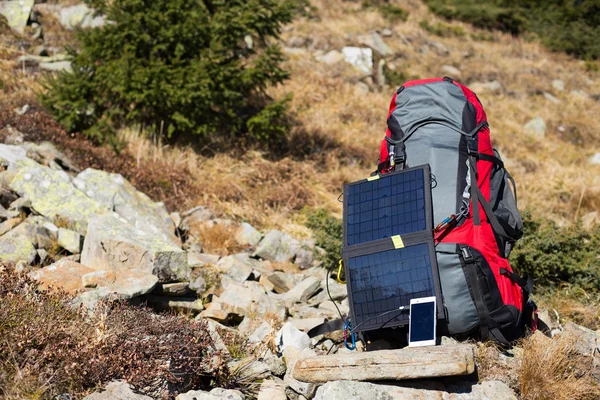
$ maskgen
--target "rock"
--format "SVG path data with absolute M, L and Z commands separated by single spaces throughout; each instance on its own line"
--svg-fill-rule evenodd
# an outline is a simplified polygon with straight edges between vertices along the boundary
M 236 239 L 239 244 L 243 246 L 253 246 L 251 247 L 257 246 L 262 238 L 262 234 L 251 225 L 244 222 L 236 232 Z
M 308 299 L 316 293 L 319 289 L 321 284 L 321 280 L 314 276 L 310 276 L 298 284 L 292 289 L 286 293 L 284 297 L 287 305 L 291 305 L 295 303 L 306 303 Z
M 589 96 L 585 91 L 579 90 L 572 90 L 571 93 L 571 95 L 577 99 L 582 100 L 588 99 L 589 97 Z
M 584 355 L 592 356 L 600 351 L 600 334 L 592 330 L 576 324 L 571 322 L 567 322 L 564 327 L 564 334 L 571 334 L 577 338 L 577 343 L 576 348 L 578 352 Z
M 445 75 L 454 78 L 460 78 L 461 76 L 461 71 L 457 68 L 453 66 L 449 65 L 443 65 L 441 68 L 441 72 Z
M 262 360 L 270 367 L 271 373 L 275 376 L 282 377 L 285 375 L 287 368 L 283 358 L 279 357 L 271 352 L 271 351 L 267 349 L 264 354 Z
M 48 71 L 51 72 L 55 72 L 62 71 L 71 72 L 72 70 L 72 65 L 70 61 L 59 61 L 55 62 L 41 62 L 38 66 L 40 70 Z
M 81 249 L 81 236 L 77 232 L 67 229 L 63 228 L 59 228 L 58 233 L 58 245 L 72 254 L 79 254 Z
M 173 212 L 169 214 L 169 216 L 175 227 L 178 228 L 180 225 L 182 220 L 181 216 L 179 212 Z
M 151 235 L 156 236 L 176 245 L 180 244 L 179 240 L 175 235 L 175 226 L 163 203 L 153 202 L 147 195 L 138 191 L 121 175 L 88 168 L 77 175 L 73 182 L 76 187 L 90 197 L 96 200 L 107 208 L 113 210 L 135 227 Z
M 593 165 L 600 165 L 600 153 L 596 153 L 589 158 L 589 163 Z
M 106 215 L 90 219 L 88 233 L 85 238 L 81 258 L 81 263 L 97 270 L 112 270 L 137 269 L 151 273 L 157 276 L 160 282 L 184 281 L 189 279 L 190 271 L 188 266 L 185 252 L 179 248 L 159 238 L 150 235 L 136 228 L 124 221 L 112 215 Z
M 293 377 L 298 380 L 306 382 L 326 382 L 344 379 L 364 381 L 387 380 L 400 380 L 463 375 L 473 374 L 475 368 L 474 359 L 474 346 L 469 344 L 461 344 L 459 345 L 451 345 L 409 348 L 397 350 L 385 350 L 359 353 L 355 352 L 307 358 L 298 362 L 293 372 Z
M 221 336 L 216 329 L 217 325 L 215 322 L 208 320 L 206 322 L 207 329 L 216 350 L 220 352 L 224 355 L 228 355 L 230 354 L 229 350 L 223 340 Z
M 118 300 L 118 296 L 117 296 L 107 288 L 100 288 L 89 290 L 80 294 L 75 297 L 71 303 L 73 307 L 77 308 L 82 307 L 90 311 L 96 309 L 98 303 L 102 301 L 107 300 L 111 301 Z
M 368 94 L 370 91 L 370 86 L 363 82 L 357 82 L 354 86 L 354 91 L 355 95 L 360 96 L 362 96 Z
M 295 280 L 292 274 L 279 271 L 269 275 L 267 279 L 272 283 L 273 289 L 276 293 L 280 293 L 280 294 L 288 292 L 291 288 L 295 286 Z
M 316 357 L 314 350 L 307 348 L 301 350 L 293 346 L 289 346 L 284 349 L 284 356 L 286 361 L 287 367 L 284 379 L 284 383 L 295 392 L 307 398 L 312 398 L 317 387 L 317 385 L 313 383 L 302 382 L 297 380 L 293 376 L 293 372 L 297 363 L 306 358 Z
M 40 266 L 44 264 L 46 259 L 48 255 L 47 251 L 43 249 L 37 249 L 37 251 L 39 263 L 38 263 Z
M 337 309 L 336 307 L 332 301 L 325 301 L 321 303 L 320 303 L 318 307 L 319 310 L 325 310 L 331 312 L 334 316 L 338 315 L 338 311 L 344 315 L 348 315 L 349 313 L 349 309 L 348 305 L 336 303 L 337 305 Z
M 498 94 L 502 92 L 503 88 L 502 84 L 499 81 L 495 80 L 494 81 L 484 82 L 475 82 L 470 84 L 469 87 L 473 92 L 478 93 L 487 93 Z
M 201 294 L 205 292 L 207 288 L 207 284 L 205 279 L 201 276 L 197 276 L 190 284 L 189 282 L 189 289 L 197 293 L 197 294 Z
M 219 261 L 221 257 L 217 255 L 208 254 L 204 253 L 192 252 L 188 252 L 188 264 L 193 268 L 197 267 L 201 267 L 208 264 L 212 265 L 216 265 L 218 261 Z
M 333 50 L 326 53 L 324 55 L 316 56 L 317 61 L 330 65 L 337 64 L 337 63 L 345 61 L 345 58 L 343 54 L 336 50 Z
M 281 301 L 272 296 L 268 296 L 258 282 L 244 282 L 244 286 L 234 283 L 230 284 L 220 296 L 219 301 L 224 309 L 230 314 L 239 316 L 243 316 L 255 314 L 262 315 L 269 313 L 283 320 L 285 316 L 286 312 L 285 304 Z
M 285 389 L 285 385 L 283 381 L 279 379 L 275 378 L 272 378 L 265 380 L 261 383 L 257 398 L 257 400 L 287 400 Z
M 184 296 L 189 294 L 189 282 L 176 282 L 178 283 L 159 284 L 155 290 L 155 293 L 161 295 L 180 296 Z
M 332 381 L 318 388 L 315 395 L 314 400 L 344 400 L 348 399 L 350 394 L 352 399 L 361 400 L 388 399 L 443 400 L 448 400 L 447 393 L 442 392 L 443 386 L 441 383 L 437 385 L 430 385 L 430 387 L 422 387 L 423 385 L 415 384 L 420 387 L 407 387 L 392 385 L 383 385 L 364 382 L 344 381 Z M 478 398 L 478 400 L 482 400 L 485 398 Z M 468 398 L 474 400 L 475 398 Z
M 98 287 L 108 289 L 111 293 L 115 293 L 119 299 L 129 299 L 144 295 L 152 291 L 158 282 L 158 278 L 154 275 L 145 271 L 132 269 L 131 270 L 119 271 L 115 274 L 115 278 L 111 280 L 98 282 Z
M 557 98 L 551 94 L 547 92 L 544 92 L 543 94 L 544 98 L 553 103 L 554 104 L 561 104 L 561 101 Z
M 191 391 L 178 395 L 174 400 L 244 400 L 244 395 L 239 391 L 230 389 L 228 390 L 219 388 L 215 388 L 208 392 L 199 390 L 195 391 Z
M 283 326 L 277 333 L 275 337 L 275 342 L 278 348 L 280 353 L 286 348 L 291 346 L 296 348 L 300 350 L 300 351 L 309 347 L 311 343 L 310 339 L 306 333 L 302 332 L 295 327 L 292 322 L 286 322 Z
M 291 318 L 287 320 L 292 323 L 298 330 L 305 332 L 309 331 L 316 326 L 321 324 L 325 322 L 325 318 L 321 317 L 321 318 L 318 317 L 314 318 L 307 318 L 301 319 Z
M 385 37 L 389 37 L 393 36 L 393 32 L 392 29 L 388 28 L 384 28 L 381 33 L 381 36 Z
M 600 219 L 598 211 L 593 211 L 583 215 L 581 218 L 583 227 L 588 230 L 591 230 L 596 224 L 600 223 Z
M 546 129 L 546 124 L 543 118 L 538 116 L 534 118 L 524 125 L 524 129 L 526 133 L 537 139 L 542 139 L 545 137 Z
M 27 160 L 27 154 L 26 150 L 18 146 L 8 145 L 0 143 L 0 160 L 3 160 L 5 164 L 10 167 L 14 167 L 19 161 L 23 161 Z
M 249 381 L 255 381 L 260 380 L 271 377 L 271 372 L 269 366 L 265 363 L 261 361 L 257 360 L 249 360 L 235 361 L 228 362 L 228 366 L 231 371 L 235 371 L 235 375 L 244 380 Z
M 260 343 L 272 333 L 273 329 L 271 325 L 268 322 L 264 321 L 248 336 L 248 341 L 251 343 Z
M 45 218 L 40 216 L 29 216 L 26 220 L 5 234 L 5 237 L 14 237 L 25 238 L 35 246 L 38 248 L 48 249 L 56 245 L 58 238 L 59 229 L 55 225 Z
M 28 276 L 40 282 L 42 288 L 54 287 L 62 289 L 69 293 L 73 294 L 84 289 L 82 277 L 87 274 L 94 271 L 93 269 L 81 264 L 68 260 L 62 259 L 55 263 L 29 273 Z
M 4 235 L 6 233 L 14 228 L 22 222 L 23 221 L 19 218 L 12 218 L 0 223 L 0 236 Z
M 60 22 L 66 29 L 71 30 L 75 29 L 76 27 L 89 28 L 101 27 L 104 25 L 105 21 L 104 17 L 97 14 L 97 12 L 91 9 L 84 4 L 79 4 L 68 7 L 64 7 L 60 9 L 60 14 L 59 18 Z
M 552 81 L 552 87 L 556 90 L 561 92 L 565 90 L 565 85 L 564 81 L 557 79 Z
M 35 247 L 25 237 L 8 237 L 4 236 L 0 237 L 0 261 L 7 263 L 16 264 L 21 261 L 28 265 L 32 265 L 37 255 Z
M 113 281 L 116 277 L 115 271 L 110 271 L 104 270 L 98 271 L 92 270 L 92 272 L 87 273 L 81 277 L 81 284 L 86 288 L 96 288 L 100 284 L 104 282 L 108 282 Z
M 327 293 L 327 281 L 325 280 L 321 281 L 321 286 L 324 290 L 311 299 L 309 303 L 314 304 L 320 304 L 329 301 L 330 299 L 329 295 L 330 293 L 332 299 L 340 301 L 347 297 L 347 287 L 345 284 L 341 284 L 334 280 L 330 278 L 328 286 L 329 286 L 329 294 Z
M 352 65 L 357 69 L 362 72 L 368 75 L 372 75 L 373 71 L 373 52 L 371 48 L 349 47 L 345 47 L 341 50 L 344 57 L 344 60 Z
M 208 221 L 214 218 L 213 213 L 204 206 L 197 206 L 181 214 L 182 221 L 179 227 L 185 231 L 189 231 L 192 226 L 200 223 Z
M 366 46 L 377 52 L 380 56 L 385 57 L 393 54 L 393 52 L 387 44 L 383 40 L 379 34 L 375 32 L 371 32 L 371 33 L 363 35 L 359 35 L 356 40 L 361 44 Z
M 52 219 L 58 216 L 68 221 L 72 229 L 83 235 L 86 233 L 89 219 L 96 215 L 108 213 L 108 209 L 98 202 L 90 198 L 63 179 L 60 173 L 47 167 L 42 166 L 31 160 L 20 160 L 14 167 L 18 172 L 10 183 L 10 187 L 22 197 L 26 196 L 31 202 L 33 209 L 43 216 Z
M 14 110 L 16 114 L 20 116 L 24 115 L 28 112 L 30 108 L 29 104 L 25 104 L 23 107 L 19 108 L 18 108 Z
M 213 301 L 207 305 L 205 310 L 200 313 L 199 317 L 204 318 L 211 319 L 220 322 L 224 322 L 228 320 L 230 313 L 223 308 L 225 306 L 220 301 L 213 299 Z
M 152 400 L 152 398 L 141 394 L 135 393 L 133 388 L 134 387 L 123 381 L 112 381 L 100 392 L 95 392 L 82 399 L 85 400 Z
M 204 309 L 202 300 L 192 297 L 187 298 L 183 297 L 169 296 L 145 295 L 142 299 L 143 301 L 147 301 L 147 304 L 158 311 L 189 311 L 195 313 L 201 313 Z
M 302 248 L 296 251 L 296 256 L 294 262 L 299 268 L 303 270 L 312 267 L 313 265 L 314 258 L 312 249 Z
M 34 0 L 9 0 L 9 1 L 0 1 L 0 14 L 6 18 L 9 27 L 21 34 L 23 34 L 30 16 L 31 11 L 35 2 Z
M 479 384 L 472 386 L 470 396 L 466 397 L 462 394 L 458 394 L 450 393 L 449 400 L 477 400 L 481 399 L 492 400 L 518 400 L 513 390 L 504 383 L 500 381 L 484 381 Z
M 294 36 L 287 40 L 286 45 L 291 48 L 297 48 L 304 47 L 308 42 L 308 38 L 304 37 L 303 37 Z
M 280 231 L 275 230 L 267 233 L 267 234 L 259 244 L 253 255 L 255 257 L 259 257 L 265 260 L 280 262 L 289 262 L 293 260 L 301 246 L 299 241 L 298 241 L 287 234 Z
M 223 257 L 217 262 L 215 266 L 219 272 L 221 272 L 236 282 L 245 282 L 250 276 L 254 268 L 262 269 L 262 264 L 258 261 L 250 258 L 249 254 L 245 253 L 241 253 L 235 255 Z

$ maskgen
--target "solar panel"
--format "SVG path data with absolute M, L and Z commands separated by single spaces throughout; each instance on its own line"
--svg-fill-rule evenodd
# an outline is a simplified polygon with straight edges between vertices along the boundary
M 348 258 L 346 272 L 349 288 L 352 319 L 356 331 L 364 331 L 408 324 L 408 314 L 397 310 L 402 306 L 409 307 L 410 299 L 437 295 L 438 280 L 433 278 L 432 257 L 433 252 L 432 243 L 421 243 L 397 249 L 392 249 Z
M 429 166 L 422 166 L 354 183 L 346 186 L 345 191 L 345 246 L 351 246 L 400 235 L 426 230 L 431 225 L 430 208 L 430 199 L 431 193 L 426 190 L 429 185 Z

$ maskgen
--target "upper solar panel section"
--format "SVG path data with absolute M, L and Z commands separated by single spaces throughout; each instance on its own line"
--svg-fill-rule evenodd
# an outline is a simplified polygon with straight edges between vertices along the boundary
M 347 192 L 346 217 L 347 246 L 351 246 L 394 236 L 426 230 L 425 178 L 423 169 L 420 168 L 402 173 L 387 175 L 375 180 L 362 182 L 350 185 L 346 188 Z

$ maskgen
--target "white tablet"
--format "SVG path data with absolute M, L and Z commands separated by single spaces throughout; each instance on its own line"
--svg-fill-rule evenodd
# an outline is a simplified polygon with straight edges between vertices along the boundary
M 409 347 L 436 345 L 436 297 L 424 297 L 426 298 L 411 299 L 410 304 L 409 331 Z

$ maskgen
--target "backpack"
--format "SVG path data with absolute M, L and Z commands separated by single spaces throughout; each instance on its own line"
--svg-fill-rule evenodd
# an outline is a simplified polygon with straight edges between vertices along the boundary
M 491 339 L 506 345 L 524 335 L 527 326 L 535 330 L 537 309 L 529 297 L 533 285 L 531 279 L 518 276 L 512 269 L 507 259 L 515 242 L 522 237 L 522 220 L 517 208 L 516 187 L 499 154 L 492 146 L 486 114 L 476 94 L 450 77 L 406 82 L 394 95 L 389 108 L 386 136 L 381 144 L 378 164 L 376 173 L 385 174 L 394 170 L 429 164 L 431 169 L 434 224 L 438 224 L 434 232 L 438 265 L 445 313 L 445 333 L 459 338 L 476 337 L 482 340 Z

